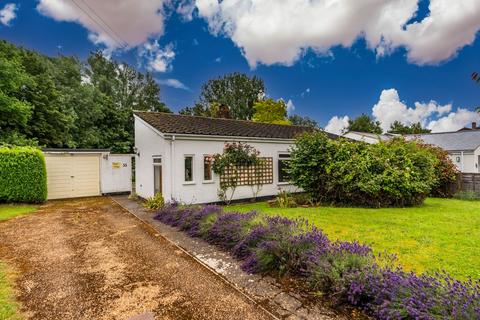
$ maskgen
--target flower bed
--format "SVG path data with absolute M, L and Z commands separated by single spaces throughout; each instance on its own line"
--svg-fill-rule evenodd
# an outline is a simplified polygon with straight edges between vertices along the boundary
M 461 282 L 441 274 L 420 276 L 403 271 L 395 266 L 395 257 L 377 258 L 369 247 L 355 242 L 332 241 L 320 230 L 311 225 L 305 220 L 291 220 L 286 218 L 260 216 L 254 211 L 245 214 L 234 212 L 224 212 L 222 208 L 217 206 L 195 206 L 185 207 L 173 202 L 157 212 L 155 219 L 180 229 L 194 237 L 199 237 L 228 251 L 236 258 L 242 262 L 242 267 L 245 271 L 255 273 L 270 273 L 294 277 L 307 285 L 309 290 L 317 294 L 327 295 L 337 303 L 348 303 L 362 309 L 367 313 L 379 319 L 480 319 L 480 281 Z

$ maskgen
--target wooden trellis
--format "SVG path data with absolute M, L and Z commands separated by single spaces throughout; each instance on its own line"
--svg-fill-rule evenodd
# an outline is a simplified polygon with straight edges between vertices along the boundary
M 260 157 L 258 165 L 246 166 L 231 166 L 225 169 L 224 173 L 220 175 L 220 183 L 223 187 L 238 186 L 252 185 L 256 185 L 273 184 L 273 157 Z

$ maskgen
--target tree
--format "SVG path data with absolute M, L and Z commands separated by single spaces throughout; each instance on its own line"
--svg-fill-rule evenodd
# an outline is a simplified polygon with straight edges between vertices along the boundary
M 349 120 L 349 124 L 347 130 L 348 131 L 354 131 L 370 133 L 381 134 L 382 130 L 380 126 L 380 122 L 375 120 L 371 117 L 365 114 L 362 114 L 362 115 L 353 120 Z
M 315 120 L 308 117 L 309 116 L 292 115 L 288 117 L 288 119 L 292 125 L 303 126 L 315 128 L 318 128 L 318 124 Z
M 391 126 L 389 132 L 388 130 L 389 133 L 400 134 L 416 134 L 429 133 L 432 131 L 430 130 L 422 127 L 421 123 L 419 122 L 412 124 L 409 126 L 404 124 L 399 121 L 394 121 Z
M 24 134 L 28 121 L 31 117 L 32 113 L 32 106 L 25 100 L 25 90 L 33 83 L 22 65 L 18 54 L 7 50 L 2 50 L 6 47 L 6 42 L 1 42 L 0 59 L 0 142 L 12 144 L 28 144 L 29 141 Z
M 253 121 L 256 122 L 270 123 L 281 124 L 290 124 L 289 120 L 286 119 L 287 115 L 287 107 L 284 101 L 280 99 L 281 100 L 276 101 L 270 98 L 268 99 L 262 100 L 255 102 L 254 107 L 253 105 L 254 110 Z
M 215 103 L 228 106 L 230 110 L 230 114 L 233 119 L 251 120 L 254 112 L 253 107 L 254 103 L 258 100 L 265 90 L 263 80 L 255 76 L 249 78 L 247 75 L 239 73 L 232 73 L 221 77 L 207 81 L 202 87 L 199 104 L 202 106 L 203 110 L 207 110 Z
M 170 112 L 160 100 L 160 88 L 151 74 L 144 74 L 127 65 L 105 58 L 101 52 L 92 53 L 85 62 L 69 56 L 48 57 L 39 53 L 18 47 L 5 41 L 0 41 L 0 142 L 19 145 L 37 145 L 47 147 L 109 148 L 116 152 L 130 152 L 133 146 L 133 110 L 144 110 Z

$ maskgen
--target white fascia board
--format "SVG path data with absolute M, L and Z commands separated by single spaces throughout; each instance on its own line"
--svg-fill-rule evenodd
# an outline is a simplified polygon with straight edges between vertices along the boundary
M 288 144 L 292 144 L 296 141 L 293 139 L 278 139 L 255 137 L 228 136 L 199 135 L 189 134 L 177 134 L 169 133 L 164 135 L 165 139 L 170 140 L 173 136 L 177 140 L 182 140 L 215 141 L 228 141 L 251 142 L 258 142 L 271 143 Z
M 150 129 L 157 134 L 163 138 L 165 138 L 165 135 L 163 133 L 159 131 L 148 123 L 136 115 L 134 113 L 134 119 L 138 120 L 148 128 Z

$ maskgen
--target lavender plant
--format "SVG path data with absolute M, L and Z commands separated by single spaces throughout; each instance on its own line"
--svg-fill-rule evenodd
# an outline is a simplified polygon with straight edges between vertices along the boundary
M 225 213 L 220 206 L 199 206 L 183 207 L 176 203 L 171 203 L 158 210 L 155 218 L 169 225 L 176 227 L 195 237 L 200 237 L 231 252 L 234 257 L 242 261 L 242 268 L 249 272 L 266 272 L 297 277 L 310 285 L 312 290 L 318 294 L 329 296 L 338 303 L 348 303 L 360 308 L 377 319 L 387 320 L 394 319 L 452 319 L 457 320 L 480 319 L 480 280 L 460 282 L 444 274 L 426 275 L 409 274 L 398 267 L 394 256 L 382 257 L 382 264 L 369 247 L 358 242 L 332 241 L 320 230 L 311 225 L 305 220 L 292 220 L 281 217 L 261 217 L 254 211 L 244 214 L 235 212 Z

